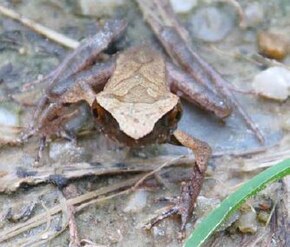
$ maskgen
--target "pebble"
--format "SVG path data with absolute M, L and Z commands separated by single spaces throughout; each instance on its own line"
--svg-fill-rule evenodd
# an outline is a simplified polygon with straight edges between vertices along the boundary
M 17 126 L 18 124 L 18 116 L 15 112 L 11 111 L 8 109 L 4 107 L 0 107 L 0 123 L 1 125 L 10 126 Z
M 238 229 L 243 233 L 255 233 L 257 230 L 257 222 L 256 218 L 257 216 L 256 212 L 253 207 L 249 207 L 249 209 L 247 210 L 243 210 L 239 219 L 237 222 Z
M 264 224 L 266 224 L 268 221 L 270 216 L 269 212 L 264 211 L 260 211 L 257 216 L 257 218 L 259 221 L 260 222 Z
M 12 143 L 16 141 L 19 133 L 18 132 L 14 127 L 20 126 L 19 125 L 19 110 L 16 108 L 8 106 L 7 107 L 3 106 L 0 106 L 0 127 L 1 125 L 0 132 L 0 146 L 3 144 L 8 143 Z
M 140 189 L 141 190 L 137 190 L 134 194 L 132 194 L 126 206 L 123 211 L 128 213 L 129 212 L 137 212 L 142 210 L 146 205 L 147 201 L 148 193 L 146 190 Z
M 290 72 L 288 69 L 281 67 L 275 66 L 267 69 L 259 73 L 254 77 L 252 85 L 254 91 L 261 96 L 280 101 L 283 101 L 287 99 L 290 93 Z
M 258 33 L 257 40 L 258 48 L 260 53 L 265 56 L 272 59 L 281 60 L 285 58 L 288 53 L 289 49 L 289 44 L 290 42 L 285 35 L 275 32 L 263 31 Z
M 176 13 L 180 14 L 189 12 L 191 9 L 197 5 L 197 0 L 170 0 L 170 2 L 175 13 Z
M 263 6 L 257 2 L 253 2 L 255 3 L 251 3 L 247 6 L 246 7 L 244 11 L 245 25 L 245 27 L 255 27 L 263 22 L 264 18 L 264 13 Z
M 212 6 L 207 7 L 199 8 L 190 19 L 190 24 L 189 29 L 194 37 L 201 40 L 208 42 L 217 42 L 222 40 L 233 30 L 235 23 L 235 18 L 233 14 L 229 8 L 219 8 Z
M 165 231 L 159 227 L 157 226 L 153 226 L 152 229 L 153 236 L 156 238 L 158 237 L 162 237 L 165 236 Z
M 199 196 L 197 199 L 197 204 L 196 208 L 195 213 L 199 215 L 207 214 L 213 210 L 213 209 L 219 205 L 220 201 L 220 200 L 213 198 L 208 198 L 203 196 Z

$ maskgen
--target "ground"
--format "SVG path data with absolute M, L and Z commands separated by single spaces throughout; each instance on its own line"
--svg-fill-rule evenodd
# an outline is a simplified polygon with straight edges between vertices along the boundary
M 156 202 L 160 197 L 178 195 L 181 181 L 189 177 L 190 162 L 193 158 L 188 150 L 169 145 L 153 146 L 131 151 L 107 140 L 94 127 L 86 106 L 82 106 L 82 116 L 72 124 L 78 126 L 80 122 L 87 122 L 80 131 L 76 145 L 62 139 L 52 140 L 45 151 L 43 162 L 36 168 L 33 163 L 39 142 L 36 137 L 23 145 L 1 145 L 0 154 L 0 246 L 69 246 L 70 234 L 67 228 L 69 210 L 67 204 L 79 202 L 76 206 L 76 223 L 80 239 L 87 239 L 101 246 L 181 246 L 177 239 L 179 226 L 178 218 L 165 220 L 148 232 L 143 229 L 144 224 L 160 209 L 167 205 L 163 202 Z M 267 166 L 289 156 L 289 100 L 281 103 L 261 98 L 255 95 L 236 94 L 244 107 L 265 135 L 266 142 L 263 147 L 236 112 L 224 122 L 183 101 L 185 110 L 180 124 L 180 128 L 210 144 L 213 149 L 213 156 L 194 217 L 198 220 L 209 210 L 239 185 L 261 171 L 260 167 Z M 26 84 L 46 74 L 59 63 L 70 50 L 44 38 L 15 21 L 0 15 L 0 96 L 2 100 L 0 107 L 1 142 L 14 139 L 19 133 L 17 126 L 28 126 L 36 101 L 45 86 L 40 83 L 28 88 Z M 226 7 L 225 11 L 229 11 L 234 18 L 228 20 L 230 27 L 224 38 L 217 42 L 204 42 L 193 37 L 193 47 L 235 87 L 247 91 L 251 90 L 251 82 L 254 76 L 269 65 L 267 61 L 257 61 L 254 56 L 257 52 L 256 35 L 260 30 L 269 29 L 277 30 L 289 36 L 289 11 L 290 5 L 286 0 L 256 1 L 242 0 L 240 6 L 245 10 L 256 3 L 263 11 L 261 19 L 245 28 L 239 26 L 239 18 L 236 10 L 229 1 L 217 4 L 212 1 L 199 1 L 193 10 L 180 16 L 186 27 L 190 28 L 190 20 L 200 9 L 210 5 L 218 9 Z M 98 13 L 94 16 L 83 15 L 76 1 L 6 1 L 2 0 L 0 5 L 8 6 L 23 15 L 64 34 L 76 40 L 80 40 L 95 33 L 98 28 L 97 19 L 102 21 L 108 18 L 125 18 L 129 23 L 126 35 L 108 49 L 106 53 L 112 53 L 140 43 L 145 40 L 156 47 L 161 47 L 141 16 L 136 4 L 130 2 L 121 4 L 107 13 Z M 209 240 L 208 246 L 270 246 L 283 246 L 281 240 L 287 233 L 287 224 L 283 223 L 281 215 L 289 215 L 287 201 L 290 185 L 289 178 L 277 183 L 247 202 L 246 209 L 236 213 L 233 220 L 240 219 L 231 226 L 230 222 Z M 113 198 L 93 203 L 85 207 L 85 203 L 96 197 L 92 193 L 100 193 L 104 196 L 114 195 L 124 187 L 133 186 L 140 178 L 140 172 L 148 172 L 167 162 L 180 164 L 163 169 L 158 176 L 149 180 L 135 190 Z M 258 211 L 266 212 L 266 216 L 272 212 L 270 223 L 266 226 L 255 218 Z M 194 223 L 189 223 L 187 229 L 188 234 L 192 231 Z M 28 222 L 42 222 L 42 225 L 34 227 Z M 14 95 L 18 102 L 8 99 L 7 94 Z M 288 66 L 290 61 L 287 57 L 282 63 Z M 261 210 L 261 205 L 269 206 L 268 210 Z M 4 127 L 8 120 L 13 128 Z M 63 183 L 70 185 L 62 189 Z M 24 230 L 17 234 L 17 228 Z M 256 232 L 246 234 L 240 231 Z M 262 13 L 254 12 L 256 16 Z M 68 183 L 65 178 L 70 178 Z

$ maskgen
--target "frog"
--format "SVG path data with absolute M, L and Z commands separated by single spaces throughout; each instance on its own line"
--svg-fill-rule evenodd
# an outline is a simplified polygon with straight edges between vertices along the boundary
M 181 215 L 181 232 L 183 232 L 193 212 L 197 198 L 201 190 L 210 157 L 212 152 L 210 146 L 205 142 L 189 135 L 178 128 L 178 123 L 182 116 L 182 110 L 181 97 L 206 109 L 223 118 L 229 115 L 231 110 L 222 100 L 209 89 L 201 85 L 193 85 L 189 76 L 166 58 L 159 50 L 147 44 L 142 44 L 128 48 L 111 57 L 102 56 L 101 52 L 111 43 L 125 31 L 126 25 L 125 21 L 115 20 L 107 22 L 101 30 L 94 36 L 86 40 L 74 51 L 47 77 L 49 85 L 40 100 L 34 114 L 33 123 L 22 138 L 27 139 L 35 134 L 40 136 L 41 144 L 39 150 L 38 160 L 40 159 L 47 137 L 63 130 L 65 124 L 75 113 L 67 112 L 68 107 L 79 102 L 85 102 L 91 110 L 94 121 L 101 131 L 109 138 L 130 147 L 140 147 L 152 144 L 162 144 L 167 143 L 188 148 L 195 154 L 195 158 L 190 181 L 182 182 L 180 195 L 169 210 L 163 213 L 152 225 L 167 217 L 176 214 Z

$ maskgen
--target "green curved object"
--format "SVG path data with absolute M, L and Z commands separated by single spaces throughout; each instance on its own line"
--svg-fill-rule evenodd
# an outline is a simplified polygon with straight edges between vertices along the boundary
M 185 242 L 184 247 L 198 247 L 202 245 L 214 232 L 224 221 L 227 218 L 237 209 L 250 197 L 254 195 L 266 187 L 270 183 L 272 183 L 290 174 L 290 159 L 287 159 L 265 170 L 257 175 L 247 182 L 242 185 L 239 189 L 230 195 L 201 222 L 197 226 L 196 228 Z

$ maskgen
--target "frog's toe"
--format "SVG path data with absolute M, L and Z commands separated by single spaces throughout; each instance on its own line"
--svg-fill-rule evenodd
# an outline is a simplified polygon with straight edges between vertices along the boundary
M 30 127 L 28 128 L 21 133 L 19 138 L 17 139 L 19 143 L 23 143 L 25 142 L 37 133 L 37 131 L 34 127 Z

